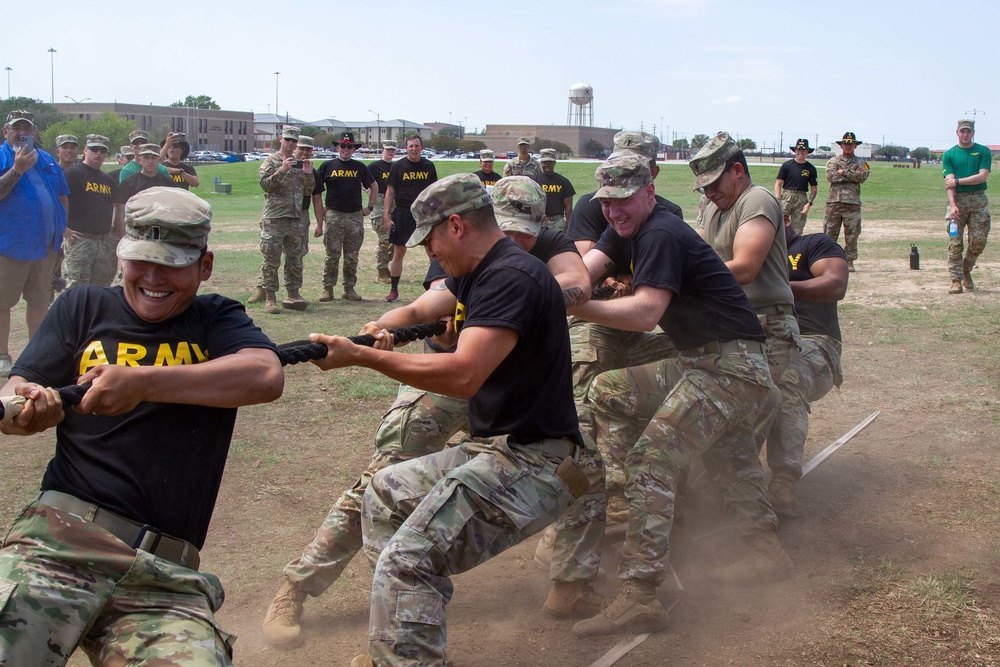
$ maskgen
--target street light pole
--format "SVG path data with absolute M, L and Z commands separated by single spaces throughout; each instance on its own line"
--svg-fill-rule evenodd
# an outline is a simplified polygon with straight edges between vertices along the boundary
M 53 48 L 49 47 L 48 51 L 50 54 L 50 63 L 51 85 L 51 90 L 50 103 L 54 103 L 54 55 L 57 51 Z
M 9 66 L 6 66 L 5 69 L 7 73 L 7 96 L 8 100 L 11 97 L 10 74 L 13 68 Z
M 279 114 L 278 93 L 278 84 L 280 72 L 276 70 L 274 73 L 276 78 L 275 89 L 275 115 Z
M 378 132 L 378 136 L 376 144 L 376 148 L 380 147 L 382 141 L 381 136 L 380 119 L 380 115 L 376 111 L 369 109 L 368 111 L 376 115 Z
M 70 96 L 66 95 L 64 95 L 65 98 L 71 100 L 73 103 L 78 104 L 89 100 L 92 98 L 85 98 L 78 100 Z

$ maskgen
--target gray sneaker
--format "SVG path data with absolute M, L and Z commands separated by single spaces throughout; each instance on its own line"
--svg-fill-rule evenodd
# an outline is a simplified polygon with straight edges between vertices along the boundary
M 0 354 L 0 378 L 9 378 L 12 368 L 12 360 L 9 354 Z

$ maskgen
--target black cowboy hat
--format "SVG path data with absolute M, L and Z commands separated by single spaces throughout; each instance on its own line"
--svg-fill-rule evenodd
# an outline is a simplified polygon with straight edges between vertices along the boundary
M 864 143 L 856 138 L 855 133 L 848 131 L 843 136 L 842 140 L 835 142 L 839 145 L 848 144 L 857 144 Z
M 804 148 L 807 152 L 811 154 L 815 150 L 809 146 L 808 138 L 801 138 L 796 141 L 795 145 L 790 147 L 793 152 L 800 148 Z
M 185 140 L 181 140 L 183 141 L 176 142 L 176 145 L 181 148 L 181 156 L 180 160 L 183 161 L 187 158 L 190 152 L 190 144 Z M 160 142 L 161 149 L 165 144 L 165 140 Z
M 338 146 L 348 146 L 352 148 L 358 148 L 362 145 L 356 142 L 353 133 L 349 132 L 342 132 L 339 141 L 335 144 Z

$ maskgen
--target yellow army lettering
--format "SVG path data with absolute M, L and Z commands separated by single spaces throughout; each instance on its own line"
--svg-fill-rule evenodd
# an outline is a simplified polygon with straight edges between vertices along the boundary
M 788 258 L 791 265 L 793 271 L 797 270 L 797 266 L 803 254 L 799 253 L 795 255 L 788 255 Z
M 402 180 L 426 180 L 429 176 L 429 172 L 423 171 L 416 171 L 412 172 L 405 172 L 403 175 Z
M 455 330 L 459 332 L 464 324 L 465 318 L 465 306 L 460 302 L 456 302 L 456 306 L 455 310 L 454 321 Z
M 346 170 L 342 169 L 340 170 L 332 170 L 330 173 L 330 177 L 352 178 L 356 178 L 359 173 L 357 170 Z
M 542 187 L 543 191 L 547 193 L 560 193 L 563 186 L 555 184 L 543 184 Z
M 79 375 L 82 375 L 92 368 L 101 365 L 139 366 L 141 361 L 149 357 L 150 347 L 135 343 L 118 342 L 114 360 L 109 360 L 101 341 L 91 341 L 81 355 L 79 370 Z M 165 366 L 188 365 L 207 361 L 209 357 L 198 344 L 182 341 L 175 343 L 161 343 L 157 346 L 155 359 L 151 366 Z
M 111 187 L 110 185 L 92 182 L 86 182 L 85 192 L 95 192 L 99 194 L 107 195 L 111 195 Z
M 177 183 L 184 183 L 183 179 L 182 174 L 171 175 L 172 180 Z

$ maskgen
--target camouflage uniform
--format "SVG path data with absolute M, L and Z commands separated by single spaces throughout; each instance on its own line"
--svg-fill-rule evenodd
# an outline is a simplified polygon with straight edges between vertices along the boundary
M 564 215 L 559 215 L 555 216 L 550 216 L 542 223 L 547 227 L 565 233 L 567 228 L 567 222 Z
M 505 164 L 503 171 L 503 176 L 506 177 L 516 175 L 521 175 L 530 177 L 541 172 L 541 163 L 536 159 L 530 156 L 528 161 L 524 163 L 520 162 L 519 157 L 514 157 Z
M 376 255 L 377 269 L 380 273 L 384 271 L 388 276 L 389 266 L 393 253 L 392 245 L 389 240 L 389 230 L 385 229 L 384 222 L 385 194 L 380 192 L 377 196 L 370 220 L 373 230 L 376 234 L 378 239 Z
M 985 190 L 971 192 L 957 192 L 954 197 L 959 209 L 959 216 L 956 220 L 959 230 L 957 237 L 950 238 L 948 247 L 949 255 L 948 265 L 950 278 L 955 281 L 960 281 L 971 272 L 986 245 L 991 226 L 991 220 L 987 196 Z M 963 259 L 965 228 L 968 228 L 969 243 Z
M 284 159 L 283 154 L 277 153 L 268 157 L 260 167 L 258 176 L 265 198 L 261 221 L 260 248 L 263 259 L 257 286 L 274 293 L 278 288 L 278 269 L 283 251 L 285 256 L 285 276 L 287 289 L 299 289 L 302 285 L 302 206 L 305 183 L 302 173 L 296 170 L 285 172 L 279 171 Z
M 26 508 L 7 533 L 0 556 L 0 665 L 43 665 L 60 667 L 79 645 L 95 665 L 156 664 L 197 667 L 231 665 L 232 645 L 236 638 L 222 630 L 213 616 L 225 597 L 220 582 L 213 574 L 199 572 L 132 548 L 96 524 L 74 514 L 35 502 Z
M 663 581 L 678 477 L 700 452 L 710 458 L 723 488 L 724 501 L 736 516 L 739 529 L 744 536 L 776 531 L 778 521 L 766 501 L 767 493 L 752 433 L 761 405 L 773 386 L 763 354 L 748 351 L 744 341 L 733 341 L 739 344 L 739 352 L 713 355 L 697 348 L 679 353 L 677 357 L 634 368 L 611 371 L 598 377 L 590 392 L 598 438 L 605 442 L 613 457 L 624 464 L 630 473 L 625 486 L 630 520 L 618 572 L 618 578 Z
M 401 666 L 443 665 L 446 636 L 445 607 L 454 589 L 448 575 L 466 572 L 543 529 L 565 511 L 574 496 L 555 472 L 563 458 L 545 451 L 546 445 L 565 446 L 565 440 L 546 440 L 531 444 L 516 444 L 503 436 L 490 439 L 468 439 L 456 447 L 386 468 L 374 476 L 365 497 L 362 519 L 365 552 L 375 567 L 371 604 L 368 651 L 374 663 Z
M 801 351 L 796 360 L 784 370 L 779 383 L 782 395 L 780 415 L 768 437 L 769 466 L 774 470 L 776 464 L 792 474 L 794 480 L 801 477 L 804 445 L 808 434 L 810 404 L 824 397 L 834 385 L 840 388 L 843 378 L 840 364 L 842 347 L 841 342 L 827 335 L 802 335 L 801 340 Z M 772 450 L 789 453 L 785 460 L 772 462 L 770 458 Z
M 867 163 L 857 156 L 848 159 L 842 155 L 830 159 L 826 166 L 826 177 L 831 186 L 827 201 L 824 222 L 824 232 L 835 241 L 839 241 L 840 230 L 842 225 L 844 230 L 844 248 L 849 263 L 858 258 L 857 244 L 861 229 L 861 210 L 860 185 L 868 179 L 870 172 Z M 841 169 L 845 173 L 837 173 Z
M 324 242 L 326 250 L 323 279 L 323 288 L 331 288 L 337 284 L 341 253 L 344 259 L 344 273 L 343 288 L 345 292 L 354 288 L 357 282 L 357 268 L 364 237 L 363 215 L 361 211 L 343 212 L 327 209 L 325 217 L 324 234 Z
M 797 234 L 801 234 L 807 222 L 807 216 L 801 211 L 809 200 L 809 196 L 807 192 L 792 190 L 782 189 L 780 200 L 781 200 L 782 208 L 783 213 L 791 219 L 793 227 Z
M 81 285 L 90 285 L 109 286 L 114 278 L 117 270 L 116 246 L 107 235 L 88 235 L 77 232 L 81 237 L 78 241 L 64 240 L 65 255 L 63 265 L 63 274 L 68 280 L 67 289 Z

